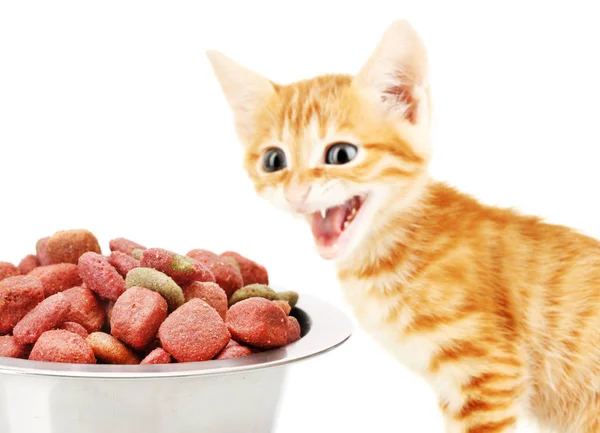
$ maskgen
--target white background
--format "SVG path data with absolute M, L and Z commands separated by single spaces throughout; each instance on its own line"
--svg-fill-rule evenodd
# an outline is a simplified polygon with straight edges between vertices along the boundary
M 309 229 L 257 199 L 241 165 L 241 149 L 234 135 L 230 113 L 204 55 L 205 48 L 215 48 L 276 81 L 286 82 L 328 72 L 356 72 L 392 19 L 408 18 L 421 33 L 430 53 L 435 115 L 433 176 L 449 182 L 491 204 L 513 206 L 600 237 L 599 185 L 600 119 L 600 32 L 594 2 L 461 2 L 401 1 L 335 2 L 331 1 L 253 2 L 58 1 L 0 2 L 0 260 L 16 261 L 33 250 L 36 239 L 60 229 L 85 227 L 97 233 L 106 249 L 111 237 L 126 236 L 145 244 L 186 252 L 190 248 L 235 249 L 267 265 L 273 280 L 299 292 L 314 294 L 347 310 L 332 267 L 314 254 Z M 425 383 L 397 364 L 359 329 L 341 349 L 292 368 L 278 432 L 334 431 L 357 432 L 438 432 L 442 427 L 435 400 Z

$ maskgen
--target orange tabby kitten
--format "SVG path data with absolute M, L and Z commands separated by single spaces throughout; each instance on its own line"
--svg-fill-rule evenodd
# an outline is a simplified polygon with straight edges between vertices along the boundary
M 486 205 L 429 177 L 427 169 L 431 154 L 429 128 L 431 116 L 426 53 L 419 37 L 408 23 L 399 20 L 388 29 L 371 57 L 356 76 L 336 75 L 322 76 L 288 85 L 275 84 L 214 51 L 207 52 L 233 113 L 237 132 L 246 149 L 245 166 L 259 194 L 284 209 L 304 216 L 310 225 L 321 257 L 336 260 L 342 288 L 363 327 L 403 362 L 428 379 L 438 395 L 449 433 L 512 433 L 520 419 L 536 419 L 542 426 L 566 433 L 600 433 L 600 243 L 570 229 Z

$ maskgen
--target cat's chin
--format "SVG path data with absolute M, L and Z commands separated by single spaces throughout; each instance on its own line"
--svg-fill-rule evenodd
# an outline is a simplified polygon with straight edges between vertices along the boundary
M 310 214 L 309 219 L 317 250 L 320 256 L 326 260 L 334 260 L 343 257 L 351 246 L 360 226 L 365 223 L 364 219 L 365 213 L 363 209 L 368 205 L 369 198 L 369 194 L 355 195 L 341 205 L 332 207 Z

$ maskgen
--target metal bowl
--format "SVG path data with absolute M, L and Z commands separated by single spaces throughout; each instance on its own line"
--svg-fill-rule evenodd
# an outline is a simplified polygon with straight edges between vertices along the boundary
M 352 328 L 351 322 L 341 311 L 326 303 L 308 295 L 302 295 L 298 306 L 291 311 L 301 324 L 303 339 L 285 347 L 237 359 L 178 364 L 133 366 L 109 365 L 80 365 L 40 362 L 0 357 L 0 433 L 6 433 L 243 433 L 268 433 L 273 431 L 288 365 L 326 352 L 340 345 L 350 337 Z

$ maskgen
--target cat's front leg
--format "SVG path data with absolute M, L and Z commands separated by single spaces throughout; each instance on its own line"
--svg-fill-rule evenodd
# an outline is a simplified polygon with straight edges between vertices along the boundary
M 484 373 L 480 376 L 471 378 L 467 384 L 461 387 L 459 391 L 451 402 L 443 401 L 439 405 L 444 414 L 446 429 L 446 433 L 511 433 L 516 432 L 518 417 L 522 412 L 519 407 L 522 401 L 522 386 L 508 384 L 515 384 L 514 379 L 503 374 Z

